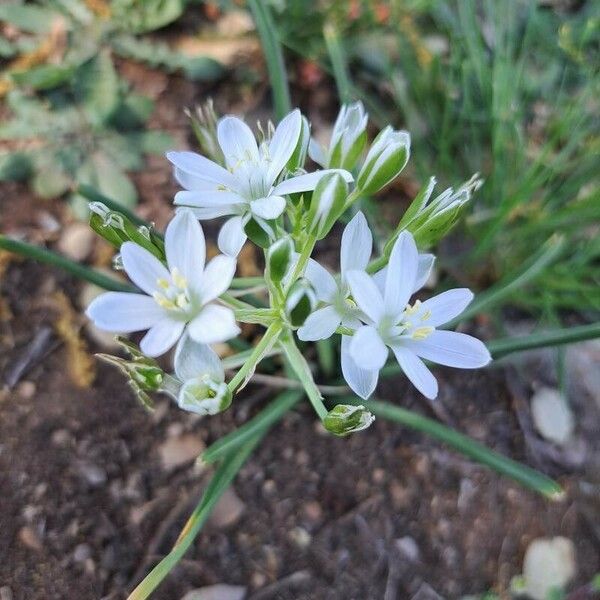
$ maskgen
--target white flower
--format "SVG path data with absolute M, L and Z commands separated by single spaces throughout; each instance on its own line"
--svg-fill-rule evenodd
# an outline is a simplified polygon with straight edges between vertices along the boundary
M 259 146 L 250 128 L 241 120 L 232 116 L 225 117 L 219 121 L 217 128 L 218 141 L 225 157 L 226 169 L 200 155 L 190 152 L 169 152 L 166 157 L 175 165 L 175 177 L 186 190 L 176 193 L 175 204 L 192 208 L 196 217 L 200 220 L 232 215 L 223 226 L 218 237 L 218 245 L 223 253 L 236 257 L 247 238 L 243 228 L 252 217 L 267 234 L 272 235 L 271 227 L 267 221 L 278 218 L 285 210 L 286 202 L 284 196 L 294 193 L 314 190 L 321 177 L 333 171 L 327 170 L 301 175 L 277 182 L 297 147 L 302 128 L 302 119 L 300 111 L 296 109 L 284 118 L 278 126 L 269 142 L 264 142 Z M 352 177 L 347 171 L 338 170 L 347 181 L 352 181 Z
M 359 101 L 348 105 L 344 104 L 341 108 L 333 128 L 331 139 L 327 150 L 322 147 L 316 140 L 311 138 L 309 145 L 309 155 L 313 161 L 323 167 L 340 167 L 346 169 L 351 169 L 355 166 L 366 143 L 366 131 L 368 116 L 361 101 Z
M 405 231 L 400 234 L 391 253 L 383 289 L 378 288 L 376 281 L 361 270 L 350 271 L 346 275 L 354 300 L 365 315 L 367 324 L 359 328 L 348 344 L 351 359 L 377 381 L 378 372 L 384 365 L 388 356 L 388 346 L 392 350 L 402 370 L 422 394 L 431 399 L 437 397 L 438 387 L 436 379 L 421 359 L 448 366 L 460 368 L 477 368 L 486 365 L 492 358 L 482 342 L 466 334 L 435 329 L 462 313 L 474 295 L 466 288 L 452 289 L 423 302 L 408 303 L 415 287 L 418 269 L 418 251 L 412 235 Z M 361 396 L 361 389 L 354 390 Z
M 366 316 L 351 298 L 351 293 L 347 278 L 348 273 L 356 270 L 365 271 L 372 253 L 372 235 L 365 217 L 362 212 L 358 212 L 348 224 L 342 235 L 340 254 L 340 277 L 338 281 L 323 267 L 311 258 L 308 262 L 305 275 L 315 290 L 317 299 L 324 305 L 309 316 L 302 327 L 298 330 L 298 337 L 304 341 L 313 341 L 330 337 L 340 325 L 354 330 L 362 326 L 361 320 L 367 320 Z M 349 345 L 352 337 L 343 335 L 341 358 L 343 376 L 351 387 L 362 397 L 368 397 L 373 391 L 377 382 L 377 371 L 360 369 L 349 353 Z M 418 256 L 418 272 L 414 282 L 413 292 L 421 288 L 429 277 L 434 260 L 433 254 L 426 254 Z M 378 279 L 386 276 L 387 267 L 375 275 Z
M 232 395 L 225 382 L 225 374 L 222 364 L 217 355 L 208 345 L 195 342 L 189 335 L 184 334 L 177 347 L 174 359 L 175 374 L 183 382 L 177 397 L 179 408 L 202 415 L 213 415 L 226 409 L 231 403 Z
M 150 329 L 139 345 L 146 356 L 157 356 L 163 354 L 177 342 L 187 325 L 190 334 L 194 340 L 203 343 L 223 342 L 239 333 L 232 310 L 212 302 L 227 290 L 235 272 L 236 262 L 233 258 L 221 255 L 214 258 L 205 266 L 206 249 L 203 231 L 198 222 L 189 210 L 179 211 L 169 224 L 165 234 L 165 249 L 168 268 L 147 250 L 132 242 L 125 242 L 120 249 L 124 268 L 129 277 L 144 293 L 111 292 L 103 294 L 93 301 L 86 311 L 87 316 L 101 329 L 118 332 L 130 332 Z

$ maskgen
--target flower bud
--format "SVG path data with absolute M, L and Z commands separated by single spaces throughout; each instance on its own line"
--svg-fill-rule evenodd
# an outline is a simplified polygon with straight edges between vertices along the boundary
M 330 410 L 323 420 L 323 424 L 329 432 L 339 436 L 343 436 L 365 429 L 370 426 L 375 419 L 375 417 L 361 405 L 345 405 L 339 404 Z
M 218 116 L 215 111 L 212 99 L 208 99 L 203 105 L 196 106 L 194 114 L 188 110 L 185 111 L 192 124 L 192 128 L 200 146 L 204 153 L 216 163 L 224 166 L 225 162 L 223 153 L 217 139 L 217 128 Z
M 288 294 L 285 303 L 285 309 L 288 320 L 293 327 L 300 327 L 313 310 L 316 305 L 316 296 L 314 291 L 308 280 L 302 278 L 294 282 Z
M 299 169 L 304 167 L 308 150 L 310 139 L 310 126 L 306 117 L 302 116 L 302 122 L 299 139 L 295 149 L 286 166 L 287 170 L 291 173 L 293 173 Z
M 289 236 L 285 236 L 276 241 L 268 248 L 266 257 L 267 265 L 268 275 L 273 282 L 280 283 L 284 278 L 290 267 L 294 250 L 293 242 Z
M 232 395 L 226 383 L 214 379 L 208 375 L 204 375 L 199 377 L 187 380 L 183 384 L 179 392 L 177 400 L 178 406 L 184 410 L 201 415 L 213 415 L 223 411 L 230 406 L 232 399 Z
M 368 116 L 364 109 L 363 103 L 359 101 L 352 104 L 342 106 L 334 126 L 329 149 L 328 168 L 339 168 L 350 170 L 355 166 L 365 146 L 367 139 L 366 131 Z
M 378 191 L 399 175 L 408 162 L 410 151 L 410 135 L 405 131 L 395 131 L 389 125 L 375 138 L 357 178 L 357 188 L 364 194 L 370 194 Z
M 307 227 L 309 232 L 315 235 L 318 240 L 325 237 L 344 210 L 346 200 L 348 196 L 348 186 L 344 179 L 337 172 L 322 178 L 317 185 L 313 193 L 309 210 Z

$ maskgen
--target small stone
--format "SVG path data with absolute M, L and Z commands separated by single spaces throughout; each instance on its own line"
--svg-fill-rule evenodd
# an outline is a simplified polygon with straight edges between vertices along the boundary
M 59 447 L 65 447 L 70 444 L 73 440 L 71 433 L 65 429 L 58 429 L 52 432 L 51 439 L 52 444 Z
M 34 382 L 28 381 L 22 381 L 17 388 L 17 392 L 20 398 L 27 400 L 32 399 L 36 392 L 36 386 Z
M 195 589 L 188 592 L 180 599 L 182 600 L 243 600 L 246 596 L 246 588 L 243 586 L 239 586 L 224 584 L 217 584 Z
M 167 471 L 175 469 L 196 459 L 206 447 L 198 436 L 193 434 L 185 434 L 177 437 L 169 437 L 161 444 L 158 450 L 162 467 Z
M 104 469 L 98 465 L 87 461 L 81 461 L 78 465 L 78 470 L 80 474 L 91 487 L 98 487 L 104 485 L 108 478 Z
M 10 587 L 6 586 L 2 586 L 1 588 L 0 586 L 0 600 L 13 600 L 13 595 L 12 590 Z
M 374 483 L 380 485 L 378 484 L 382 484 L 385 481 L 386 475 L 385 471 L 381 468 L 377 468 L 373 470 L 372 477 Z
M 82 543 L 76 546 L 73 554 L 73 558 L 75 562 L 82 563 L 91 557 L 92 552 L 91 548 L 88 544 Z
M 395 542 L 396 547 L 403 557 L 407 559 L 412 562 L 417 562 L 420 557 L 420 552 L 418 546 L 416 542 L 412 537 L 408 536 L 403 537 L 398 539 Z
M 257 571 L 251 574 L 251 585 L 253 589 L 258 589 L 264 586 L 267 582 L 267 578 L 265 574 L 261 572 Z
M 323 516 L 323 512 L 321 506 L 318 502 L 314 501 L 309 501 L 304 506 L 304 513 L 308 519 L 312 522 L 319 522 Z
M 36 532 L 30 527 L 24 526 L 19 530 L 18 537 L 21 543 L 31 550 L 40 551 L 43 549 L 42 543 Z
M 237 522 L 245 510 L 245 504 L 235 493 L 231 487 L 226 489 L 214 508 L 209 519 L 210 525 L 216 528 L 225 528 L 230 526 Z
M 303 549 L 308 547 L 312 540 L 312 536 L 304 528 L 300 527 L 294 527 L 289 533 L 290 538 L 298 547 Z
M 575 574 L 576 570 L 574 544 L 567 538 L 561 536 L 552 538 L 540 538 L 533 540 L 526 550 L 523 566 L 523 574 L 526 592 L 535 600 L 545 600 L 552 589 L 557 588 L 561 591 Z
M 94 241 L 94 231 L 85 223 L 75 222 L 65 227 L 57 246 L 60 252 L 75 261 L 83 261 L 89 256 L 92 250 Z
M 570 439 L 574 429 L 574 421 L 572 412 L 565 398 L 558 390 L 551 388 L 541 388 L 533 396 L 531 402 L 532 417 L 537 430 L 542 436 L 551 441 L 558 444 L 566 444 Z

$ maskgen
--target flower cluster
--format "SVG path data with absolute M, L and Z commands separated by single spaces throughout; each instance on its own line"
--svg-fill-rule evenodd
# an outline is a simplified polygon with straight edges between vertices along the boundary
M 480 182 L 476 177 L 455 192 L 450 188 L 431 201 L 434 178 L 417 196 L 377 257 L 373 258 L 373 237 L 364 214 L 355 208 L 362 196 L 375 194 L 400 174 L 410 156 L 410 134 L 385 127 L 367 149 L 367 115 L 360 102 L 342 107 L 327 148 L 310 138 L 310 123 L 295 109 L 274 128 L 270 123 L 258 140 L 247 123 L 228 115 L 202 131 L 202 142 L 212 159 L 192 152 L 169 152 L 166 157 L 174 166 L 174 177 L 183 189 L 175 195 L 176 214 L 161 238 L 156 232 L 137 228 L 124 217 L 95 202 L 91 226 L 119 248 L 122 267 L 140 292 L 109 292 L 98 297 L 88 308 L 87 315 L 102 329 L 123 333 L 148 330 L 139 343 L 141 352 L 133 361 L 113 360 L 136 384 L 135 390 L 169 393 L 182 409 L 206 415 L 228 408 L 233 394 L 251 377 L 259 361 L 270 352 L 283 352 L 328 430 L 340 435 L 366 428 L 374 418 L 363 406 L 338 405 L 327 412 L 309 367 L 294 340 L 315 341 L 341 335 L 341 371 L 350 388 L 364 400 L 371 396 L 391 350 L 400 367 L 417 389 L 429 398 L 437 397 L 438 383 L 424 361 L 460 368 L 480 368 L 491 359 L 483 343 L 467 334 L 439 329 L 463 312 L 473 296 L 467 288 L 452 289 L 425 300 L 411 298 L 425 286 L 434 264 L 434 255 L 417 251 L 434 244 L 447 232 Z M 230 293 L 238 254 L 248 238 L 265 250 L 265 272 L 258 290 L 267 292 L 269 304 L 247 302 L 248 290 Z M 267 328 L 261 343 L 238 362 L 239 370 L 227 384 L 223 364 L 210 346 L 233 338 L 241 332 L 237 322 L 259 323 Z M 340 273 L 335 276 L 311 257 L 317 241 L 325 238 L 344 213 L 355 213 L 341 234 Z M 206 263 L 206 244 L 200 221 L 226 217 L 218 236 L 219 254 Z M 152 358 L 163 354 L 176 345 L 174 374 L 165 374 Z M 306 172 L 307 156 L 323 168 Z

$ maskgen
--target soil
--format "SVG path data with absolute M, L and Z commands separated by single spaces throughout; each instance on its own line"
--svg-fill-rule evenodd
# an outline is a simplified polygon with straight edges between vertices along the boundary
M 531 431 L 524 427 L 514 372 L 500 368 L 471 373 L 438 368 L 441 396 L 436 406 L 428 405 L 401 376 L 384 382 L 377 395 L 430 416 L 437 416 L 507 456 L 523 461 L 557 478 L 568 492 L 563 502 L 551 502 L 467 460 L 418 433 L 378 420 L 369 430 L 340 440 L 322 432 L 308 403 L 302 403 L 273 428 L 235 480 L 233 491 L 181 562 L 152 597 L 177 600 L 191 589 L 218 583 L 245 585 L 250 599 L 347 600 L 456 597 L 493 590 L 505 594 L 512 577 L 521 573 L 524 550 L 535 537 L 562 535 L 574 541 L 577 557 L 577 574 L 571 586 L 576 598 L 590 597 L 582 588 L 600 568 L 599 507 L 582 498 L 582 489 L 589 484 L 591 458 L 584 457 L 576 466 L 532 451 Z M 226 413 L 201 421 L 160 397 L 153 414 L 142 409 L 115 370 L 97 363 L 92 386 L 73 380 L 73 364 L 101 348 L 82 334 L 88 349 L 75 349 L 56 333 L 56 323 L 66 312 L 54 299 L 61 290 L 76 308 L 81 284 L 59 271 L 29 261 L 11 260 L 2 277 L 0 316 L 0 373 L 4 387 L 0 397 L 0 583 L 2 600 L 123 598 L 172 545 L 212 472 L 192 463 L 202 448 L 244 422 L 274 396 L 275 391 L 250 384 Z M 220 109 L 240 110 L 240 98 L 230 96 L 231 82 L 210 90 L 124 62 L 123 73 L 142 91 L 154 90 L 159 103 L 152 125 L 170 129 L 182 144 L 193 145 L 181 107 L 223 91 Z M 1 231 L 52 244 L 69 218 L 62 202 L 41 202 L 20 184 L 3 185 L 0 203 Z M 140 214 L 163 225 L 169 217 L 174 186 L 165 160 L 153 157 L 145 172 L 134 176 L 141 196 Z M 304 107 L 310 116 L 332 102 L 326 80 Z M 263 89 L 248 101 L 254 115 L 267 115 Z M 165 465 L 165 445 L 174 443 L 179 465 Z M 597 448 L 592 429 L 580 432 L 586 449 Z M 84 322 L 72 313 L 74 332 Z M 100 262 L 101 246 L 97 244 L 94 262 Z

